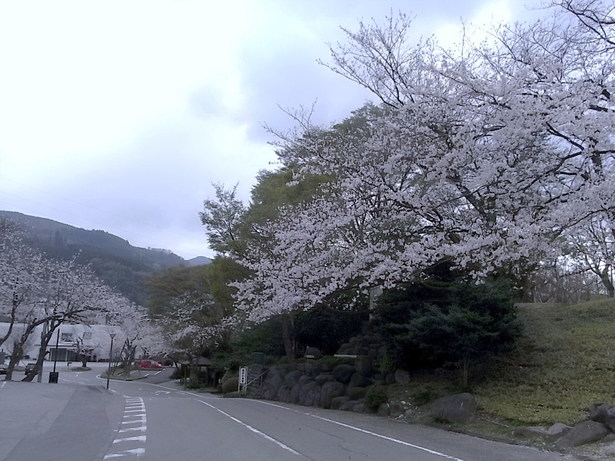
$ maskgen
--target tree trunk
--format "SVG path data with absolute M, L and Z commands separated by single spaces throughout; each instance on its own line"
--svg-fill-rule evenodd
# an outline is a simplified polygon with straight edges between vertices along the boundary
M 11 381 L 13 372 L 15 367 L 19 362 L 23 356 L 23 344 L 15 340 L 14 344 L 13 349 L 9 363 L 8 368 L 7 366 L 6 372 L 5 381 Z
M 52 325 L 46 327 L 41 334 L 41 342 L 35 366 L 32 372 L 31 372 L 22 379 L 22 381 L 27 382 L 31 382 L 38 374 L 42 372 L 44 361 L 45 356 L 47 351 L 47 347 L 53 335 L 57 328 L 61 324 L 55 324 L 52 321 Z
M 289 362 L 294 362 L 296 355 L 296 333 L 295 328 L 294 317 L 292 313 L 289 313 L 282 316 L 281 320 L 282 324 L 283 342 L 284 343 L 285 353 L 286 357 Z
M 25 330 L 19 339 L 19 341 L 14 341 L 13 353 L 11 355 L 11 359 L 7 368 L 6 374 L 5 381 L 11 381 L 13 372 L 15 367 L 23 357 L 23 345 L 25 344 L 33 330 L 42 322 L 33 322 L 35 323 L 28 324 Z
M 9 326 L 5 335 L 0 338 L 0 346 L 6 342 L 10 336 L 13 330 L 16 318 L 16 312 L 19 305 L 19 301 L 17 295 L 13 294 L 12 306 L 10 316 Z
M 603 284 L 607 291 L 608 296 L 612 298 L 615 297 L 615 287 L 612 279 L 610 276 L 610 271 L 612 270 L 611 266 L 606 266 L 599 276 Z
M 462 358 L 461 365 L 461 381 L 463 389 L 467 389 L 468 388 L 469 380 L 469 372 L 470 362 L 469 357 L 465 356 Z

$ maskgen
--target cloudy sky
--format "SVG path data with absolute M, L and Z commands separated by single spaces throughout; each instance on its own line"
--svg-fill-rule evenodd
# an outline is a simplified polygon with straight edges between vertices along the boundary
M 462 20 L 480 26 L 522 19 L 537 14 L 525 8 L 539 6 L 539 0 L 223 0 L 16 1 L 0 0 L 0 208 L 52 219 L 87 229 L 101 229 L 117 235 L 137 246 L 169 249 L 183 257 L 212 256 L 198 214 L 205 199 L 214 197 L 212 184 L 238 185 L 239 196 L 247 202 L 258 170 L 275 168 L 275 156 L 265 124 L 282 131 L 292 127 L 292 121 L 279 109 L 315 106 L 314 121 L 323 124 L 339 121 L 370 98 L 366 92 L 316 62 L 329 59 L 328 44 L 345 40 L 340 26 L 354 30 L 360 19 L 380 21 L 391 12 L 402 11 L 415 17 L 416 36 L 436 34 L 445 43 L 455 42 Z

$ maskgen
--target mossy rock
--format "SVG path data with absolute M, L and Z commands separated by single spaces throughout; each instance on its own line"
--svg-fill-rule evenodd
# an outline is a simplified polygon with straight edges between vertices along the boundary
M 346 393 L 350 399 L 351 400 L 359 400 L 365 397 L 365 396 L 367 392 L 367 388 L 363 387 L 348 387 Z

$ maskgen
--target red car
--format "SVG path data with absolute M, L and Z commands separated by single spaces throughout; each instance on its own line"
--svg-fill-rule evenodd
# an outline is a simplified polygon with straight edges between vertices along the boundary
M 148 359 L 142 359 L 144 360 L 140 360 L 136 363 L 139 368 L 154 369 L 162 369 L 163 367 L 161 364 L 156 361 Z

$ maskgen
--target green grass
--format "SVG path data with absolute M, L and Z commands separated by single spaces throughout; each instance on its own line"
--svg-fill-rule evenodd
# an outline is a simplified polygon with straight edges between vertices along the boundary
M 485 412 L 511 421 L 526 424 L 574 423 L 587 418 L 587 407 L 594 402 L 615 402 L 615 300 L 610 299 L 577 305 L 524 304 L 519 306 L 519 316 L 526 328 L 515 352 L 501 359 L 498 365 L 491 370 L 486 380 L 475 386 L 474 393 L 478 396 L 481 407 Z

